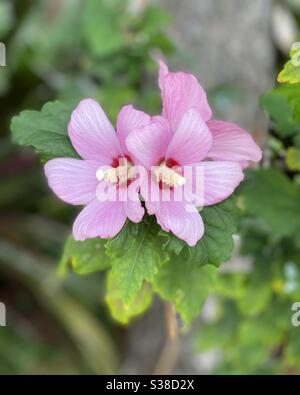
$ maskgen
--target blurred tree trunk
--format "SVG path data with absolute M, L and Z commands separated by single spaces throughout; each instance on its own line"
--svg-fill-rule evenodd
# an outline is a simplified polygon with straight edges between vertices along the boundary
M 274 84 L 274 51 L 271 34 L 272 0 L 208 0 L 162 0 L 156 3 L 162 5 L 171 15 L 173 19 L 168 32 L 178 50 L 171 62 L 172 67 L 189 70 L 196 74 L 205 88 L 209 90 L 218 90 L 228 92 L 228 96 L 220 94 L 219 99 L 214 106 L 216 111 L 215 116 L 239 123 L 253 133 L 258 133 L 258 141 L 264 137 L 259 135 L 266 130 L 266 121 L 258 106 L 258 97 Z M 231 87 L 234 92 L 229 92 Z

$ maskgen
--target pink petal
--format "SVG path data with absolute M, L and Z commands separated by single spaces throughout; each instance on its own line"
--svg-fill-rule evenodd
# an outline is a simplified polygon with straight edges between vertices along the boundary
M 123 202 L 110 202 L 112 201 L 101 202 L 96 199 L 88 204 L 78 215 L 73 225 L 73 235 L 75 240 L 80 240 L 82 241 L 88 238 L 96 238 L 94 237 L 109 238 L 114 237 L 121 230 L 125 223 L 127 217 L 124 208 Z
M 194 246 L 198 240 L 200 240 L 204 233 L 204 225 L 201 217 L 198 211 L 193 205 L 183 202 L 160 202 L 159 210 L 156 213 L 157 221 L 160 225 L 165 231 L 170 231 L 180 238 L 187 242 L 190 246 Z
M 158 62 L 159 64 L 159 79 L 158 77 L 159 87 L 162 91 L 164 87 L 164 85 L 165 79 L 169 72 L 168 67 L 163 61 L 163 60 L 160 59 Z
M 145 204 L 147 211 L 148 214 L 151 215 L 156 214 L 154 213 L 158 212 L 160 204 L 159 202 L 145 201 Z M 165 230 L 162 225 L 160 224 L 161 227 Z
M 84 99 L 79 104 L 72 114 L 68 127 L 69 136 L 74 147 L 78 153 L 83 159 L 96 160 L 102 164 L 111 166 L 113 159 L 123 155 L 121 147 L 116 134 L 112 126 L 101 107 L 94 99 Z
M 130 132 L 132 132 L 134 129 L 141 128 L 146 125 L 150 122 L 150 116 L 143 112 L 138 110 L 134 109 L 132 105 L 127 105 L 122 108 L 118 116 L 117 123 L 117 134 L 124 153 L 129 153 L 126 146 L 125 141 Z
M 137 223 L 141 221 L 145 212 L 144 208 L 143 208 L 141 203 L 139 193 L 140 187 L 140 183 L 137 179 L 132 182 L 127 187 L 119 188 L 119 195 L 121 199 L 124 203 L 124 209 L 127 216 L 131 221 Z
M 243 169 L 244 169 L 248 168 L 251 164 L 251 162 L 247 161 L 242 161 L 240 162 L 239 162 L 242 168 Z
M 208 156 L 210 158 L 214 160 L 224 160 L 244 162 L 245 161 L 252 161 L 257 162 L 261 160 L 262 156 L 262 152 L 258 145 L 254 141 L 250 134 L 238 126 L 232 123 L 221 121 L 209 121 L 207 124 L 213 135 L 213 144 Z
M 142 164 L 148 168 L 158 165 L 160 160 L 164 158 L 171 136 L 169 125 L 167 120 L 162 117 L 158 116 L 152 118 L 151 123 L 143 128 L 136 130 L 129 135 L 126 140 L 126 144 L 128 149 Z
M 96 197 L 98 201 L 103 202 L 110 201 L 114 201 L 118 200 L 118 185 L 114 184 L 109 181 L 104 180 L 100 182 L 99 183 L 96 190 Z
M 199 165 L 204 167 L 204 206 L 212 205 L 220 202 L 230 196 L 243 179 L 244 177 L 241 166 L 238 162 L 230 162 L 212 161 L 210 162 L 202 162 Z
M 69 158 L 56 158 L 58 159 L 53 159 L 47 162 L 44 168 L 48 181 L 50 187 L 59 198 L 68 203 L 76 205 L 81 205 L 86 204 L 95 199 L 97 186 L 99 182 L 96 177 L 96 172 L 100 165 L 98 162 L 81 160 Z
M 145 201 L 145 205 L 147 209 L 147 211 L 149 215 L 153 215 L 158 210 L 161 198 L 161 192 L 158 184 L 156 183 L 151 175 L 151 171 L 148 171 L 141 180 L 140 185 L 140 191 L 141 195 Z
M 204 176 L 205 168 L 201 163 L 190 166 L 185 166 L 183 169 L 183 175 L 185 179 L 185 183 L 183 186 L 184 196 L 185 200 L 192 203 L 197 207 L 204 207 Z
M 192 164 L 201 161 L 207 154 L 211 148 L 212 144 L 212 136 L 206 124 L 203 120 L 198 109 L 192 108 L 183 117 L 179 125 L 175 134 L 174 134 L 167 150 L 166 157 L 168 159 L 172 159 L 178 162 L 180 166 Z
M 204 90 L 200 85 L 197 80 L 192 74 L 188 74 L 181 72 L 171 72 L 167 73 L 167 67 L 161 61 L 160 65 L 159 80 L 162 95 L 163 109 L 163 114 L 170 122 L 173 132 L 176 130 L 184 114 L 193 107 L 197 107 L 204 121 L 208 121 L 212 117 L 212 112 L 207 100 L 206 94 Z

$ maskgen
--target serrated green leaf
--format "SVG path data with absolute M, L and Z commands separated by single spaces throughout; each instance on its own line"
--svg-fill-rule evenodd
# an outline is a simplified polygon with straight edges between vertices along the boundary
M 188 262 L 185 255 L 186 251 L 178 256 L 175 255 L 161 267 L 151 282 L 155 291 L 160 295 L 162 299 L 172 302 L 174 305 L 176 310 L 180 315 L 185 324 L 188 324 L 199 315 L 200 309 L 202 304 L 208 295 L 213 286 L 216 274 L 216 268 L 212 266 L 208 265 L 201 267 L 190 264 Z
M 178 256 L 185 247 L 186 247 L 186 243 L 182 240 L 176 237 L 176 236 L 169 232 L 163 231 L 165 230 L 160 230 L 157 235 L 163 238 L 163 246 L 166 251 L 170 253 L 174 253 Z
M 71 143 L 67 133 L 67 125 L 71 115 L 72 107 L 60 102 L 56 101 L 47 103 L 44 105 L 41 111 L 22 111 L 19 116 L 15 116 L 12 120 L 11 127 L 13 143 L 14 142 L 20 145 L 33 146 L 43 161 L 58 157 L 78 157 Z
M 300 61 L 299 63 L 300 55 L 300 50 L 299 43 L 294 43 L 291 49 L 290 53 L 290 57 L 291 59 L 285 64 L 283 69 L 279 74 L 277 79 L 279 83 L 288 83 L 292 84 L 300 82 Z
M 300 89 L 300 85 L 283 85 L 278 87 L 277 87 L 261 97 L 261 105 L 273 121 L 276 132 L 282 137 L 287 137 L 300 132 L 300 100 L 299 102 Z
M 294 147 L 290 147 L 287 151 L 286 162 L 289 169 L 293 171 L 300 171 L 300 149 Z
M 128 305 L 133 302 L 138 292 L 141 288 L 144 280 L 150 281 L 157 271 L 159 266 L 168 260 L 168 254 L 163 250 L 161 240 L 157 235 L 159 230 L 158 226 L 152 219 L 148 222 L 144 221 L 138 224 L 127 222 L 125 228 L 120 232 L 118 236 L 113 239 L 108 241 L 106 245 L 107 252 L 111 258 L 113 274 L 116 282 L 120 290 L 120 294 L 124 303 Z
M 237 209 L 234 196 L 222 202 L 216 205 L 215 205 L 204 208 L 200 213 L 203 219 L 205 230 L 203 237 L 194 248 L 189 247 L 191 261 L 198 265 L 207 265 L 205 264 L 213 265 L 218 267 L 222 263 L 230 259 L 233 247 L 233 234 L 237 232 L 236 224 Z
M 292 235 L 300 225 L 300 193 L 289 178 L 276 169 L 261 169 L 259 170 L 251 170 L 247 172 L 248 176 L 246 180 L 240 188 L 241 197 L 246 213 L 254 216 L 263 220 L 274 236 L 281 237 Z
M 58 270 L 60 274 L 64 274 L 70 266 L 76 274 L 83 275 L 88 274 L 99 271 L 107 269 L 110 265 L 110 261 L 109 257 L 105 254 L 105 242 L 107 241 L 100 238 L 91 239 L 87 239 L 83 241 L 75 241 L 72 235 L 70 235 L 67 240 L 65 244 L 63 254 L 59 264 L 59 268 Z
M 295 67 L 292 60 L 290 60 L 284 65 L 284 69 L 279 73 L 277 81 L 278 80 L 279 83 L 288 83 L 292 84 L 300 82 L 300 68 L 299 66 Z
M 128 305 L 125 305 L 122 300 L 119 287 L 117 285 L 112 271 L 107 272 L 106 285 L 106 293 L 105 300 L 109 308 L 111 314 L 114 319 L 119 322 L 123 324 L 128 324 L 131 319 L 141 314 L 151 305 L 153 294 L 152 290 L 149 284 L 145 283 L 141 289 L 137 294 L 133 302 Z
M 235 197 L 232 197 L 216 205 L 204 208 L 200 213 L 204 223 L 205 232 L 201 240 L 193 247 L 189 247 L 183 240 L 179 239 L 171 233 L 160 230 L 159 235 L 164 239 L 164 247 L 168 253 L 174 253 L 178 255 L 184 250 L 188 251 L 187 260 L 194 265 L 202 266 L 208 264 L 213 265 L 218 267 L 222 263 L 230 259 L 233 247 L 233 234 L 237 232 L 236 225 L 237 209 Z

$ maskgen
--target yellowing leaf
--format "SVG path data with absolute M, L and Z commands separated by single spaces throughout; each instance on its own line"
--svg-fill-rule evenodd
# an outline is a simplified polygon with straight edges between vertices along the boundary
M 279 83 L 288 83 L 292 84 L 299 83 L 300 81 L 300 66 L 295 67 L 292 60 L 290 60 L 285 64 L 284 68 L 279 74 L 277 79 Z
M 299 43 L 294 43 L 291 50 L 290 55 L 291 59 L 284 65 L 284 69 L 280 72 L 277 79 L 279 83 L 288 83 L 292 84 L 299 83 L 300 81 L 300 48 Z
M 130 320 L 132 318 L 141 314 L 151 305 L 153 294 L 152 290 L 149 284 L 145 283 L 134 299 L 130 304 L 124 304 L 120 291 L 119 287 L 117 285 L 112 271 L 108 271 L 106 279 L 106 293 L 105 300 L 109 308 L 111 314 L 114 319 L 119 322 L 123 324 L 127 324 Z
M 294 147 L 290 147 L 287 152 L 286 161 L 288 168 L 293 171 L 300 171 L 300 149 Z

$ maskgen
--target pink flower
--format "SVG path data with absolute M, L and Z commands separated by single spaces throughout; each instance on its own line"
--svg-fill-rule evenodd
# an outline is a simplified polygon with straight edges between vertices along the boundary
M 160 61 L 159 84 L 161 90 L 163 107 L 162 116 L 153 117 L 150 123 L 130 133 L 126 140 L 126 144 L 129 150 L 147 169 L 149 173 L 148 181 L 144 178 L 141 187 L 141 192 L 146 202 L 147 211 L 151 215 L 155 214 L 158 222 L 165 231 L 171 231 L 178 237 L 186 241 L 190 246 L 194 246 L 204 233 L 204 224 L 196 207 L 212 205 L 220 202 L 230 196 L 243 179 L 242 167 L 249 161 L 258 162 L 261 158 L 261 151 L 248 133 L 232 123 L 211 120 L 212 112 L 207 101 L 206 93 L 193 75 L 180 72 L 169 72 L 167 66 Z M 196 185 L 199 180 L 198 174 L 202 174 L 203 187 L 200 196 Z M 169 190 L 170 196 L 169 202 L 163 196 L 165 190 Z M 183 198 L 179 201 L 176 197 L 181 190 Z
M 97 102 L 91 99 L 83 99 L 72 114 L 68 127 L 68 134 L 75 149 L 82 159 L 62 158 L 52 159 L 45 164 L 45 171 L 49 185 L 59 198 L 72 205 L 85 205 L 84 209 L 80 212 L 73 225 L 73 235 L 76 240 L 82 240 L 95 237 L 108 238 L 115 236 L 122 228 L 127 218 L 134 222 L 140 222 L 145 212 L 138 197 L 139 190 L 134 181 L 135 175 L 131 170 L 136 163 L 135 159 L 126 147 L 125 140 L 131 130 L 143 126 L 149 122 L 149 116 L 142 112 L 136 110 L 130 105 L 123 107 L 118 115 L 116 133 L 101 107 Z M 106 188 L 113 187 L 123 194 L 132 189 L 129 196 L 135 196 L 135 199 L 127 200 L 118 199 L 113 201 L 99 199 L 98 192 L 103 190 L 98 186 Z

